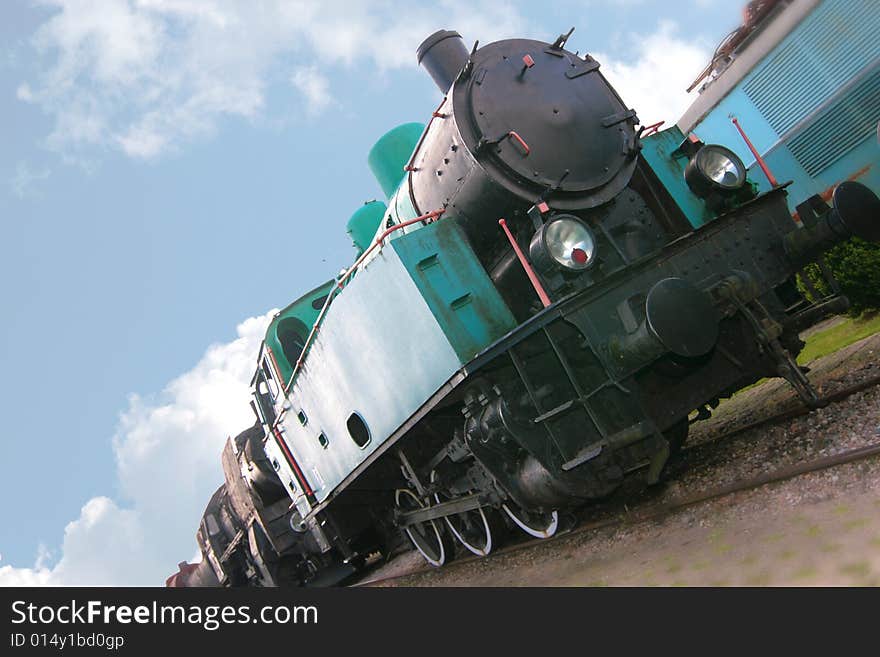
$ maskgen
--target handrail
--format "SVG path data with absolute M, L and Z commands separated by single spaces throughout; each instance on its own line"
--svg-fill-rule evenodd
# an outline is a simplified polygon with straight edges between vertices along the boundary
M 414 162 L 433 122 L 435 118 L 445 119 L 448 115 L 444 114 L 439 111 L 446 102 L 447 97 L 445 94 L 443 99 L 440 103 L 437 108 L 432 114 L 431 118 L 425 128 L 417 143 L 415 148 L 407 163 L 403 168 L 404 171 L 409 173 L 415 171 Z
M 660 127 L 665 123 L 665 119 L 655 123 L 647 126 L 642 127 L 641 137 L 647 137 L 659 132 Z
M 501 218 L 498 222 L 506 235 L 519 261 L 538 296 L 544 308 L 546 308 L 551 305 L 551 301 L 541 283 L 508 227 L 505 219 Z
M 518 142 L 522 149 L 526 158 L 530 153 L 530 148 L 520 135 L 515 131 L 512 130 L 507 133 L 507 137 L 511 138 Z
M 772 188 L 779 186 L 777 180 L 756 148 L 746 134 L 735 116 L 731 115 L 730 118 L 742 137 L 768 181 Z
M 415 218 L 402 222 L 384 230 L 372 243 L 357 260 L 338 280 L 328 294 L 320 312 L 314 323 L 292 372 L 289 380 L 283 389 L 284 395 L 287 396 L 307 354 L 309 348 L 320 326 L 334 296 L 343 288 L 344 284 L 358 268 L 367 256 L 377 247 L 381 246 L 384 239 L 393 232 L 419 222 L 430 221 L 438 218 L 444 213 L 446 209 L 439 209 L 427 213 Z M 280 413 L 274 425 L 281 419 Z

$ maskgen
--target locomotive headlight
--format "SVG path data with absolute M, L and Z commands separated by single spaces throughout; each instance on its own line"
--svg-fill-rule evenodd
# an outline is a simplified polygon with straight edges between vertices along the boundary
M 539 229 L 532 238 L 529 251 L 532 262 L 542 272 L 547 273 L 560 268 L 571 271 L 580 271 L 588 269 L 594 262 L 596 247 L 595 239 L 589 227 L 572 215 L 557 215 Z
M 688 164 L 685 170 L 685 180 L 692 191 L 701 198 L 705 198 L 714 192 L 718 192 L 722 194 L 734 192 L 743 187 L 746 181 L 746 171 L 742 160 L 731 150 L 719 145 L 712 144 L 701 147 Z

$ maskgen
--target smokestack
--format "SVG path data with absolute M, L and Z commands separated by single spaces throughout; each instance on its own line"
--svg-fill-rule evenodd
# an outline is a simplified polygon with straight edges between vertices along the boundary
M 459 33 L 454 31 L 442 30 L 436 32 L 423 41 L 417 51 L 418 62 L 425 68 L 442 92 L 446 94 L 457 76 L 468 60 L 469 54 Z

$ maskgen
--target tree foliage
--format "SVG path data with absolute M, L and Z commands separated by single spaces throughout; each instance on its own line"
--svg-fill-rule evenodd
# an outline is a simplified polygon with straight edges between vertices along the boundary
M 857 238 L 853 238 L 836 246 L 825 254 L 825 261 L 840 285 L 841 293 L 848 297 L 851 303 L 850 314 L 856 316 L 868 310 L 880 309 L 880 244 L 866 242 Z M 823 276 L 818 265 L 810 264 L 803 270 L 821 296 L 828 296 L 831 292 L 830 287 Z M 798 285 L 802 292 L 812 301 L 816 300 L 800 280 Z

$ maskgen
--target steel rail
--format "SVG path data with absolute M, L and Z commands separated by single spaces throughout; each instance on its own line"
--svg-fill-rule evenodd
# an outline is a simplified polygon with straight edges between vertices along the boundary
M 715 444 L 763 426 L 803 416 L 819 408 L 823 408 L 831 404 L 845 399 L 857 393 L 880 384 L 880 375 L 876 375 L 856 384 L 842 388 L 819 399 L 817 407 L 808 407 L 796 398 L 799 405 L 797 407 L 768 416 L 726 431 L 711 441 L 686 447 L 681 451 L 686 452 L 691 450 L 695 451 L 707 445 Z

